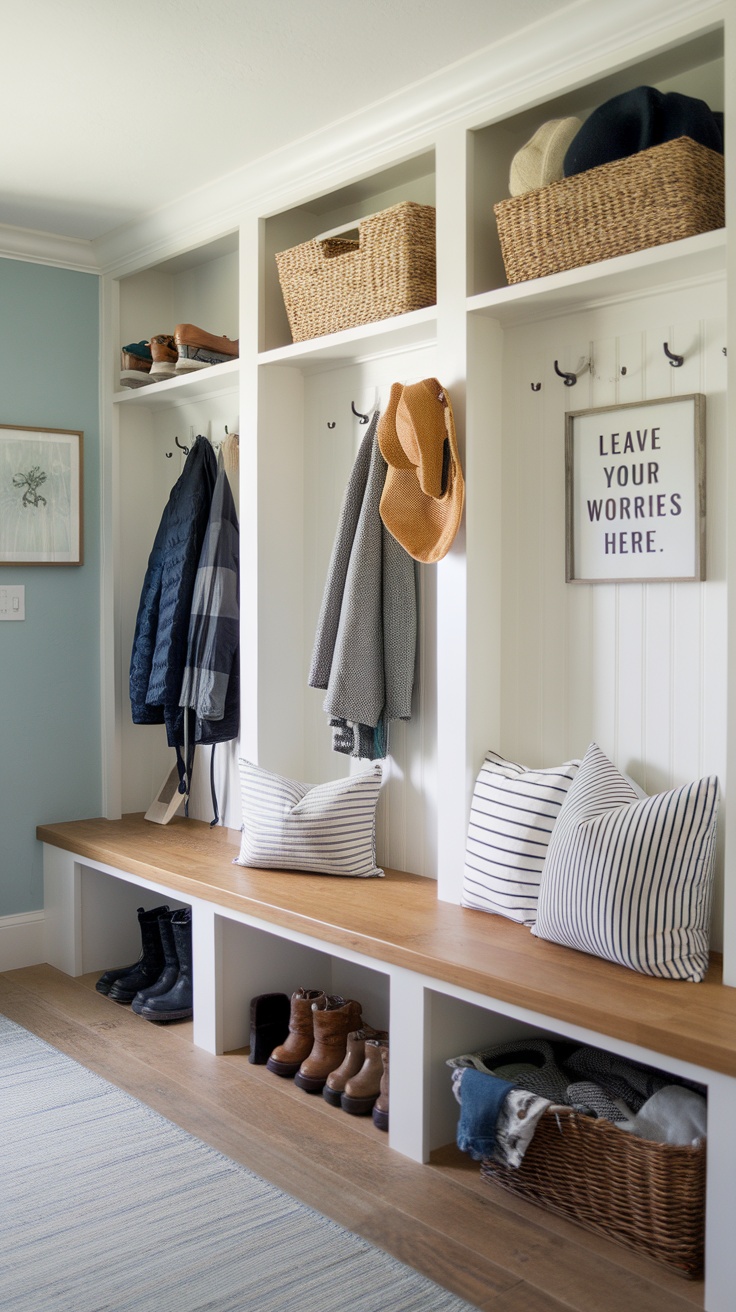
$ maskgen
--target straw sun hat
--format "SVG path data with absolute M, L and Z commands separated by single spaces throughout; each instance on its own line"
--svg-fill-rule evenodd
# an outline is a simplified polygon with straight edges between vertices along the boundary
M 431 378 L 412 385 L 393 383 L 388 404 L 379 422 L 377 434 L 380 448 L 388 467 L 380 508 L 381 518 L 386 528 L 415 560 L 425 563 L 437 562 L 446 555 L 458 531 L 464 503 L 464 481 L 460 464 L 453 414 L 448 394 L 436 379 Z

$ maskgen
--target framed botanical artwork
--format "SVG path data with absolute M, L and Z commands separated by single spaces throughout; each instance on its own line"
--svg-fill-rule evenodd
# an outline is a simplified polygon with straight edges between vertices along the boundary
M 40 429 L 0 425 L 0 564 L 83 564 L 82 503 L 83 485 L 83 432 L 75 430 Z
M 705 395 L 697 393 L 566 413 L 566 578 L 568 582 L 613 582 L 702 581 L 705 577 Z

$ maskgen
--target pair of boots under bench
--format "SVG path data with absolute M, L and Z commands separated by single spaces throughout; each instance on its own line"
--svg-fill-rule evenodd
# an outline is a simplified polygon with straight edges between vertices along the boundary
M 173 911 L 166 905 L 145 912 L 142 907 L 137 910 L 142 944 L 140 957 L 132 965 L 105 971 L 96 984 L 96 990 L 122 1005 L 131 1005 L 133 1011 L 149 1020 L 165 1022 L 191 1018 L 193 1014 L 191 925 L 191 910 L 187 908 Z

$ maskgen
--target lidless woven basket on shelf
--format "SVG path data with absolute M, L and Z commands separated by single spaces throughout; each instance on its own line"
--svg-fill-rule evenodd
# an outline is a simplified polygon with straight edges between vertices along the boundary
M 276 255 L 279 278 L 293 339 L 297 342 L 399 315 L 436 303 L 435 208 L 404 201 L 357 223 L 359 239 L 337 237 L 315 238 Z
M 607 1121 L 584 1116 L 569 1108 L 558 1107 L 545 1110 L 518 1170 L 490 1160 L 482 1161 L 481 1178 L 652 1258 L 681 1275 L 694 1278 L 703 1274 L 706 1154 L 705 1141 L 693 1146 L 677 1146 L 641 1139 Z
M 512 284 L 579 267 L 724 227 L 724 157 L 687 137 L 681 137 L 494 205 L 507 281 Z

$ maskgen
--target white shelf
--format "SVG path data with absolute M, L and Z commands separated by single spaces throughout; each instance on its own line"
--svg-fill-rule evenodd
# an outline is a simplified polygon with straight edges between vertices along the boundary
M 432 344 L 435 339 L 437 315 L 436 306 L 431 306 L 402 315 L 317 338 L 261 352 L 258 357 L 258 364 L 292 365 L 304 370 L 315 370 L 326 367 L 332 361 L 350 361 Z
M 669 285 L 680 287 L 690 281 L 702 282 L 726 273 L 726 233 L 723 228 L 598 263 L 468 297 L 468 311 L 498 320 L 507 327 L 577 310 L 597 303 L 624 300 L 652 290 L 664 290 Z
M 238 385 L 240 361 L 236 359 L 176 377 L 134 389 L 123 389 L 113 394 L 113 403 L 158 408 L 191 403 L 212 395 L 235 389 Z

